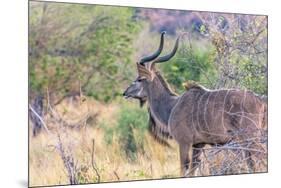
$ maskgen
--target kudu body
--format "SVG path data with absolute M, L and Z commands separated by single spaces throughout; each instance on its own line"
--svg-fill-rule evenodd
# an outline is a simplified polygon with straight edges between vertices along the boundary
M 208 90 L 200 86 L 191 88 L 179 96 L 172 92 L 167 83 L 158 71 L 154 67 L 155 63 L 168 61 L 175 53 L 178 47 L 179 36 L 172 52 L 165 56 L 157 58 L 160 54 L 163 47 L 163 38 L 164 34 L 162 32 L 160 46 L 157 52 L 150 56 L 142 59 L 137 65 L 138 71 L 138 77 L 127 89 L 124 93 L 125 98 L 133 97 L 140 100 L 142 105 L 147 100 L 150 120 L 149 118 L 150 131 L 154 133 L 156 138 L 165 142 L 163 138 L 171 137 L 175 139 L 179 145 L 180 155 L 180 162 L 182 175 L 186 175 L 187 170 L 190 169 L 191 176 L 199 161 L 200 149 L 206 144 L 214 145 L 226 143 L 235 140 L 243 140 L 254 137 L 259 136 L 261 130 L 266 129 L 267 117 L 267 103 L 250 91 L 233 89 L 212 90 Z M 251 158 L 251 151 L 246 151 L 247 161 L 249 167 L 254 170 L 254 162 Z

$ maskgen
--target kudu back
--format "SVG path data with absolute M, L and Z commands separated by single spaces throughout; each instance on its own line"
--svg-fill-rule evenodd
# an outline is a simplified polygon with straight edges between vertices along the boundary
M 199 148 L 205 147 L 205 144 L 216 145 L 222 145 L 232 141 L 241 141 L 257 137 L 261 137 L 263 132 L 267 129 L 267 102 L 263 99 L 252 92 L 245 90 L 231 89 L 209 90 L 201 86 L 195 86 L 190 88 L 182 94 L 178 95 L 173 92 L 166 81 L 156 69 L 154 64 L 165 62 L 171 59 L 176 53 L 181 35 L 177 38 L 172 52 L 164 56 L 158 57 L 163 49 L 165 32 L 162 32 L 159 47 L 157 51 L 151 55 L 143 58 L 137 63 L 137 68 L 138 74 L 137 78 L 125 91 L 123 95 L 127 98 L 132 98 L 139 99 L 142 105 L 146 102 L 148 103 L 149 121 L 149 130 L 155 137 L 159 141 L 167 145 L 166 138 L 172 138 L 176 140 L 179 145 L 180 153 L 180 163 L 182 175 L 186 175 L 189 168 L 190 170 L 188 174 L 192 175 L 198 163 L 201 150 Z M 245 151 L 250 171 L 254 171 L 255 165 L 252 159 L 253 151 Z

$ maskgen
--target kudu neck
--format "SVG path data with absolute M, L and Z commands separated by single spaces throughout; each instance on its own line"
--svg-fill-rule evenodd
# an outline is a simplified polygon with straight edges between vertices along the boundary
M 176 94 L 172 92 L 167 83 L 158 72 L 152 82 L 152 83 L 149 84 L 148 89 L 148 101 L 151 112 L 154 118 L 157 121 L 163 125 L 167 126 L 168 124 L 169 117 L 172 109 L 176 103 L 178 98 Z

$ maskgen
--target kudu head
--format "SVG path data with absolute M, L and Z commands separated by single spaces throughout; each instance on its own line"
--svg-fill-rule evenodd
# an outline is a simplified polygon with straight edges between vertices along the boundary
M 144 103 L 145 103 L 147 99 L 148 93 L 147 89 L 149 85 L 153 83 L 155 77 L 161 77 L 160 79 L 163 79 L 159 73 L 156 71 L 155 66 L 156 63 L 160 63 L 165 62 L 171 59 L 175 54 L 178 48 L 178 45 L 180 36 L 177 38 L 173 49 L 172 52 L 164 56 L 158 57 L 161 53 L 163 48 L 164 42 L 164 37 L 165 31 L 161 33 L 160 43 L 159 47 L 156 52 L 149 56 L 143 58 L 138 62 L 136 63 L 137 67 L 137 71 L 138 73 L 137 77 L 125 91 L 122 95 L 126 98 L 134 98 L 139 100 L 140 102 L 140 106 L 142 107 Z

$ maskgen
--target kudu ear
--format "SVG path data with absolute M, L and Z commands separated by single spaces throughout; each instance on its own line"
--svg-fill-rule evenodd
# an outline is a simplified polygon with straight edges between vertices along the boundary
M 153 78 L 152 73 L 149 69 L 145 67 L 146 66 L 139 63 L 137 63 L 137 68 L 138 74 L 140 77 L 144 77 L 149 80 L 151 81 Z

